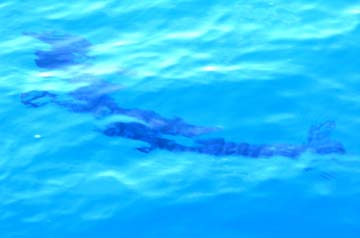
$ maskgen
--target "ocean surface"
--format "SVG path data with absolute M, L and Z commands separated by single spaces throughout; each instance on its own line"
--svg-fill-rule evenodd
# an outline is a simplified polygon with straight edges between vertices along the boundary
M 102 237 L 235 238 L 360 237 L 360 59 L 360 2 L 347 0 L 315 1 L 246 0 L 220 1 L 186 0 L 122 1 L 110 0 L 59 1 L 51 0 L 3 0 L 0 4 L 0 92 L 0 238 L 98 238 Z M 312 135 L 311 129 L 324 124 L 324 132 Z M 236 147 L 238 152 L 229 152 Z

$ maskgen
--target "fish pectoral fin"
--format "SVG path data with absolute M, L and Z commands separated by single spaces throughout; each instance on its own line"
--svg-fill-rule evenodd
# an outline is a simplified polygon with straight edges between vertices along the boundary
M 140 147 L 136 148 L 137 150 L 143 153 L 149 153 L 155 149 L 152 147 L 148 147 L 144 146 L 146 147 Z

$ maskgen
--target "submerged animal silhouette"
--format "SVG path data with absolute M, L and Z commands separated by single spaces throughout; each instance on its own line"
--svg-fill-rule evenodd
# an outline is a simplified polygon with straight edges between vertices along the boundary
M 65 95 L 58 95 L 53 92 L 45 91 L 32 91 L 21 94 L 21 102 L 25 105 L 35 108 L 43 106 L 47 104 L 54 104 L 58 106 L 63 107 L 70 111 L 78 113 L 90 113 L 97 117 L 104 117 L 112 115 L 123 115 L 132 117 L 146 124 L 150 129 L 155 130 L 163 134 L 174 135 L 179 135 L 187 137 L 192 137 L 204 134 L 218 130 L 217 128 L 211 128 L 192 125 L 183 121 L 182 119 L 178 118 L 171 119 L 165 118 L 153 111 L 137 109 L 129 109 L 121 108 L 110 96 L 105 93 L 99 93 L 99 88 L 101 92 L 101 87 L 98 83 L 93 85 L 78 89 Z
M 218 130 L 218 128 L 211 128 L 192 125 L 185 122 L 181 118 L 169 119 L 165 118 L 153 111 L 137 109 L 126 109 L 119 106 L 109 93 L 114 85 L 103 81 L 98 81 L 87 86 L 82 87 L 67 94 L 60 95 L 50 91 L 41 91 L 35 90 L 21 94 L 21 102 L 28 107 L 36 108 L 50 104 L 56 105 L 77 113 L 90 113 L 97 117 L 105 117 L 111 115 L 124 115 L 136 118 L 142 122 L 116 122 L 107 125 L 101 132 L 108 137 L 121 137 L 144 142 L 149 146 L 136 148 L 141 152 L 148 153 L 156 149 L 178 152 L 189 152 L 219 156 L 235 155 L 256 158 L 260 157 L 281 156 L 295 158 L 307 151 L 319 154 L 342 154 L 346 152 L 342 143 L 331 139 L 330 135 L 335 126 L 335 121 L 327 121 L 313 126 L 309 129 L 307 142 L 298 145 L 280 144 L 270 144 L 254 145 L 246 143 L 239 143 L 227 141 L 223 138 L 203 139 L 204 140 L 194 139 L 192 145 L 182 145 L 174 139 L 165 138 L 166 135 L 181 136 L 192 138 Z M 35 51 L 38 58 L 34 61 L 38 67 L 58 69 L 77 64 L 89 58 L 87 54 L 91 45 L 87 40 L 77 37 L 66 35 L 40 34 L 28 33 L 26 34 L 52 46 L 48 51 Z
M 117 136 L 145 142 L 149 144 L 149 147 L 144 147 L 138 148 L 138 150 L 147 153 L 155 149 L 159 149 L 177 152 L 193 152 L 218 156 L 238 155 L 243 156 L 256 158 L 260 157 L 281 156 L 295 158 L 306 151 L 310 151 L 319 154 L 330 154 L 335 153 L 342 154 L 346 152 L 342 144 L 331 139 L 328 135 L 324 135 L 324 132 L 334 128 L 335 123 L 332 121 L 327 121 L 312 127 L 309 131 L 309 138 L 316 138 L 299 145 L 279 144 L 270 144 L 254 145 L 242 142 L 243 143 L 238 143 L 226 141 L 224 138 L 217 138 L 201 140 L 195 140 L 194 145 L 190 146 L 181 145 L 174 140 L 167 139 L 162 137 L 161 132 L 152 129 L 140 123 L 128 123 L 118 122 L 108 125 L 106 129 L 103 131 L 105 135 L 112 137 Z

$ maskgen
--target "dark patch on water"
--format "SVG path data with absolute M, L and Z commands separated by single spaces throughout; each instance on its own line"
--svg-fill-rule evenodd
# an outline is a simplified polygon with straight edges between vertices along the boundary
M 112 115 L 124 115 L 135 118 L 142 122 L 117 122 L 109 124 L 100 131 L 108 137 L 121 137 L 144 142 L 149 146 L 137 148 L 139 152 L 148 153 L 156 149 L 178 152 L 189 152 L 219 156 L 227 156 L 232 155 L 259 158 L 275 156 L 282 156 L 292 158 L 296 158 L 307 150 L 317 154 L 345 154 L 345 149 L 341 142 L 331 139 L 331 134 L 335 127 L 335 121 L 327 121 L 310 127 L 306 143 L 296 145 L 286 144 L 266 144 L 256 145 L 243 142 L 239 143 L 228 141 L 224 138 L 197 139 L 196 137 L 219 129 L 192 125 L 179 118 L 170 119 L 163 117 L 154 111 L 138 109 L 129 109 L 120 107 L 110 94 L 116 86 L 104 81 L 96 81 L 96 82 L 63 95 L 48 91 L 32 91 L 21 94 L 21 101 L 24 105 L 35 108 L 51 104 L 59 106 L 76 113 L 89 113 L 98 118 L 102 118 Z M 47 33 L 25 33 L 28 35 L 50 45 L 50 49 L 46 51 L 36 51 L 35 63 L 39 68 L 62 69 L 66 67 L 83 63 L 90 58 L 87 54 L 91 45 L 86 39 L 65 34 Z M 175 139 L 164 139 L 164 135 L 181 136 L 193 138 L 193 145 L 184 145 L 177 143 Z M 323 174 L 324 179 L 331 179 L 330 175 Z

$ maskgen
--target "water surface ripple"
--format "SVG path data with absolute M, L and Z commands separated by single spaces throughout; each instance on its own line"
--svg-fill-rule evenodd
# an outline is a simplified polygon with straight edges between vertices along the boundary
M 277 237 L 336 237 L 357 238 L 360 234 L 360 175 L 358 136 L 360 117 L 359 75 L 360 5 L 357 1 L 316 1 L 242 0 L 237 1 L 167 0 L 143 1 L 88 0 L 75 2 L 3 0 L 0 4 L 1 35 L 0 40 L 1 70 L 0 127 L 2 139 L 0 146 L 0 238 L 32 237 L 55 238 L 70 237 L 248 237 L 254 238 Z M 35 90 L 59 93 L 64 103 L 73 100 L 66 95 L 99 80 L 108 83 L 112 98 L 120 107 L 155 112 L 164 119 L 181 118 L 189 126 L 197 125 L 211 134 L 198 133 L 199 139 L 224 138 L 228 141 L 246 142 L 252 145 L 307 144 L 309 127 L 336 120 L 337 127 L 331 136 L 344 145 L 346 153 L 319 154 L 309 150 L 293 158 L 275 156 L 264 159 L 235 155 L 228 156 L 157 149 L 147 154 L 135 149 L 145 147 L 147 142 L 118 137 L 109 137 L 99 132 L 113 123 L 142 123 L 143 117 L 127 114 L 103 116 L 108 111 L 98 111 L 94 114 L 77 113 L 52 104 L 30 109 L 21 102 L 20 94 Z M 30 34 L 64 34 L 87 40 L 75 51 L 86 45 L 86 57 L 63 67 L 38 67 L 48 65 L 48 61 L 35 63 L 36 55 L 41 58 L 52 47 Z M 191 148 L 193 141 L 192 136 L 176 137 L 178 132 L 185 134 L 182 126 L 169 129 L 166 138 Z M 70 62 L 69 53 L 56 62 Z M 194 133 L 194 127 L 187 127 L 187 133 Z M 82 53 L 77 51 L 76 61 Z

